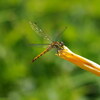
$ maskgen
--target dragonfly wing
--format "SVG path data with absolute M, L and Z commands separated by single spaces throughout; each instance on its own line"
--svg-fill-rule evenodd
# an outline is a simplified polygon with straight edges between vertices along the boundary
M 51 42 L 52 42 L 52 40 L 41 28 L 37 25 L 38 24 L 34 22 L 33 24 L 31 21 L 29 22 L 33 30 L 36 31 L 37 34 L 41 36 L 45 39 Z

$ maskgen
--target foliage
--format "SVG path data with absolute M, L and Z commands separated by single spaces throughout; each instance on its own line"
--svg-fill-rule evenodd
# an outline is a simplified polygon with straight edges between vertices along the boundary
M 41 37 L 40 37 L 32 30 L 30 26 L 29 21 L 37 22 L 46 32 L 48 34 L 54 38 L 58 32 L 62 31 L 66 25 L 68 28 L 57 41 L 63 41 L 65 45 L 69 47 L 74 52 L 92 60 L 100 64 L 100 6 L 100 0 L 86 0 L 82 1 L 78 0 L 0 0 L 0 100 L 100 100 L 100 77 L 96 76 L 91 73 L 81 69 L 70 63 L 64 60 L 59 58 L 55 55 L 56 51 L 51 51 L 46 54 L 33 63 L 31 63 L 31 60 L 42 51 L 46 49 L 41 46 L 34 46 L 32 47 L 28 45 L 31 43 L 50 43 Z

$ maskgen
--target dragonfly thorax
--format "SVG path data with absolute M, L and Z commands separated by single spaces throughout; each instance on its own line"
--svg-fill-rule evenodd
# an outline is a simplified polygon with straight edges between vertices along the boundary
M 63 48 L 64 44 L 65 43 L 61 42 L 55 41 L 57 42 L 54 42 L 50 45 L 54 48 L 57 48 L 59 50 L 65 49 Z

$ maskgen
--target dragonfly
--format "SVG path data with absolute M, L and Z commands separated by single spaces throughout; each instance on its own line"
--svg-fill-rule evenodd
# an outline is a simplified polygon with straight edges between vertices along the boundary
M 40 35 L 44 36 L 43 37 L 51 42 L 50 44 L 45 44 L 43 45 L 48 45 L 48 47 L 41 53 L 35 57 L 33 58 L 32 62 L 36 61 L 36 60 L 49 51 L 54 48 L 58 51 L 57 52 L 56 56 L 57 56 L 74 64 L 78 66 L 83 69 L 93 73 L 94 74 L 98 76 L 100 76 L 100 65 L 88 59 L 77 54 L 73 52 L 66 46 L 65 46 L 63 42 L 56 41 L 52 41 L 52 39 L 47 35 L 49 34 L 47 34 L 35 23 L 29 22 L 32 28 L 33 29 Z M 57 35 L 56 39 L 60 36 L 62 32 L 61 32 Z M 65 29 L 62 31 L 65 31 L 66 27 Z M 34 43 L 33 45 L 35 45 Z

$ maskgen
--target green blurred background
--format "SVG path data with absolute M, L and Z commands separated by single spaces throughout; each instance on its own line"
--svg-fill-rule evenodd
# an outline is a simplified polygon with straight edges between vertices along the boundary
M 81 69 L 73 64 L 60 58 L 55 55 L 56 50 L 52 50 L 43 56 L 33 63 L 30 62 L 34 57 L 44 50 L 48 46 L 29 46 L 30 43 L 50 43 L 42 38 L 44 37 L 38 36 L 31 28 L 29 21 L 36 22 L 44 29 L 46 33 L 50 35 L 53 39 L 57 33 L 61 31 L 67 26 L 68 28 L 62 35 L 58 40 L 63 41 L 65 45 L 69 47 L 72 51 L 87 58 L 92 60 L 100 64 L 100 1 L 98 0 L 41 0 L 0 0 L 0 100 L 100 100 L 100 77 L 97 76 L 91 73 Z

